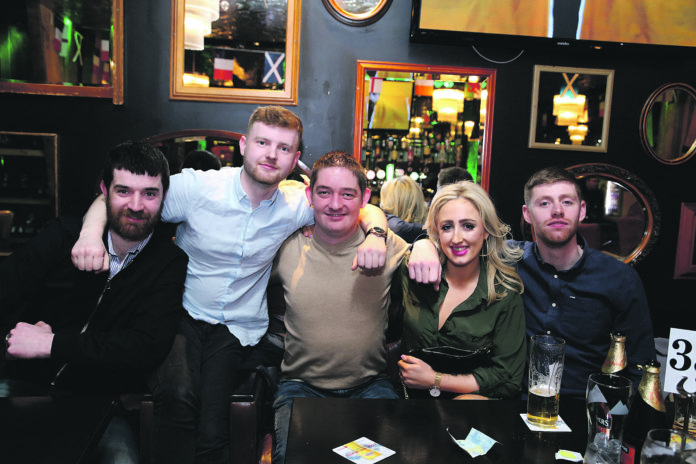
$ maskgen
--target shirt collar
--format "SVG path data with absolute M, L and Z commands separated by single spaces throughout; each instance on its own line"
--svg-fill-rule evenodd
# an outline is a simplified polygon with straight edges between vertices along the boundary
M 535 258 L 540 267 L 547 267 L 551 268 L 556 272 L 563 273 L 567 273 L 578 272 L 582 269 L 587 253 L 587 248 L 585 240 L 580 233 L 576 233 L 577 243 L 583 251 L 582 255 L 578 261 L 568 270 L 562 271 L 557 270 L 554 266 L 550 264 L 545 262 L 541 256 L 539 251 L 537 241 L 533 242 L 532 250 Z
M 458 305 L 455 309 L 468 310 L 478 308 L 482 302 L 488 302 L 488 296 L 487 269 L 487 264 L 481 260 L 477 285 L 471 296 L 466 300 Z M 449 289 L 446 279 L 445 280 L 444 275 L 440 285 L 443 288 Z M 441 292 L 441 298 L 443 299 L 447 292 L 447 291 Z
M 112 239 L 112 232 L 110 228 L 107 234 L 108 251 L 110 258 L 111 277 L 128 265 L 142 250 L 147 244 L 151 238 L 154 232 L 152 232 L 143 240 L 127 251 L 122 263 L 114 249 Z

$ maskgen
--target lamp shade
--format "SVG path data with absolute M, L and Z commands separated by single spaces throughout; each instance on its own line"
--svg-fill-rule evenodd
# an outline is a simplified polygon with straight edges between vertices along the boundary
M 212 32 L 211 23 L 219 18 L 219 0 L 185 0 L 185 36 L 184 43 L 186 49 L 199 50 L 203 50 L 204 46 L 204 37 Z
M 433 110 L 437 112 L 439 121 L 446 121 L 455 123 L 457 120 L 457 115 L 463 111 L 464 92 L 456 89 L 448 89 L 442 88 L 434 90 L 432 106 Z

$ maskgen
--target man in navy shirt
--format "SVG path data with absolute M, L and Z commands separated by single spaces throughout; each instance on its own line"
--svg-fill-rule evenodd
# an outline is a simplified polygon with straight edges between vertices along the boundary
M 613 257 L 589 247 L 578 233 L 579 224 L 585 217 L 587 204 L 582 200 L 580 186 L 572 173 L 562 168 L 550 167 L 533 174 L 525 186 L 524 220 L 533 226 L 536 241 L 518 243 L 526 252 L 517 267 L 525 286 L 523 296 L 525 307 L 527 336 L 546 333 L 566 339 L 566 351 L 561 393 L 564 397 L 584 398 L 589 374 L 600 371 L 609 348 L 611 330 L 623 332 L 627 337 L 626 347 L 630 375 L 636 384 L 640 378 L 640 373 L 636 366 L 644 361 L 656 357 L 651 319 L 642 282 L 634 269 Z

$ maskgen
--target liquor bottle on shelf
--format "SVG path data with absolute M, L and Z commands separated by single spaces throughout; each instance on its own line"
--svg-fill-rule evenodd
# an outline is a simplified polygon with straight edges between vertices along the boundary
M 668 428 L 668 423 L 664 401 L 664 397 L 660 382 L 661 363 L 656 360 L 646 360 L 643 366 L 638 366 L 643 372 L 638 391 L 634 396 L 624 428 L 621 449 L 621 464 L 639 464 L 641 451 L 648 431 L 655 428 Z
M 611 341 L 607 355 L 601 370 L 603 373 L 610 374 L 620 374 L 618 375 L 629 374 L 626 372 L 627 366 L 627 358 L 625 346 L 626 339 L 626 335 L 617 331 L 612 331 L 610 334 L 610 339 Z
M 398 154 L 398 148 L 399 142 L 397 137 L 395 136 L 389 136 L 388 142 L 389 154 L 388 159 L 393 162 L 397 161 L 399 157 Z

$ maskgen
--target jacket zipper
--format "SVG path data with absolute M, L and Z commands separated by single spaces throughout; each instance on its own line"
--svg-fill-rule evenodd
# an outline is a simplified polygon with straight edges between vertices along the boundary
M 92 320 L 95 315 L 105 293 L 110 289 L 110 284 L 113 277 L 109 277 L 106 282 L 104 287 L 101 292 L 95 306 L 86 322 L 80 332 L 81 335 L 86 331 Z M 59 377 L 63 372 L 67 366 L 67 362 L 62 365 L 51 383 L 51 386 L 55 386 L 57 381 Z

